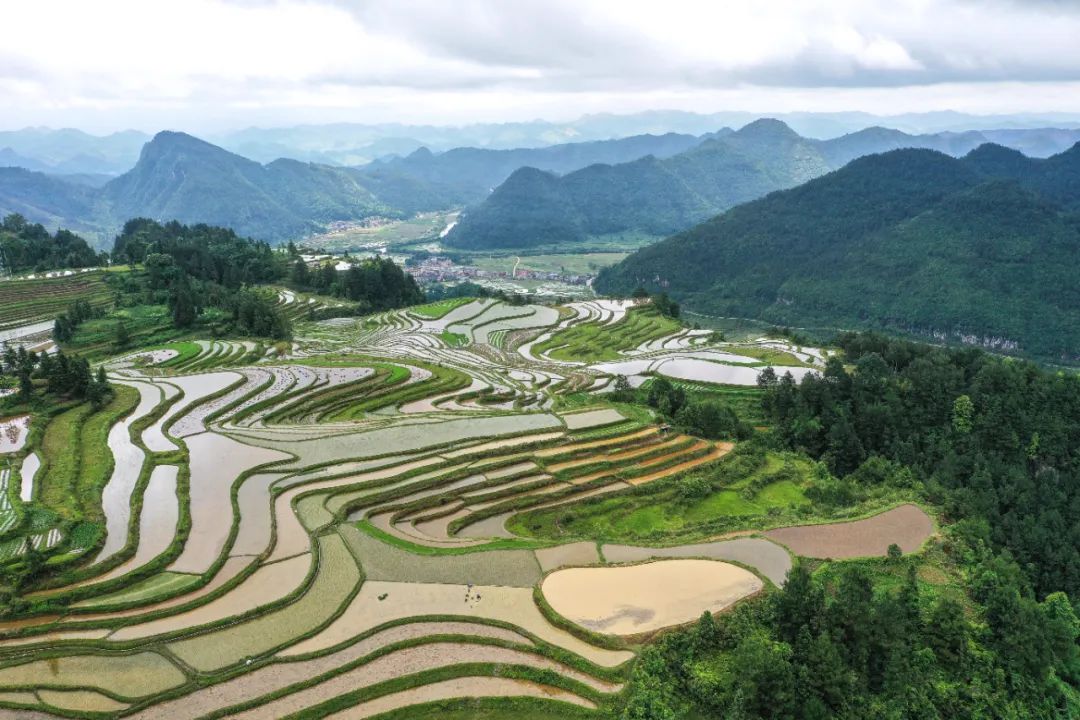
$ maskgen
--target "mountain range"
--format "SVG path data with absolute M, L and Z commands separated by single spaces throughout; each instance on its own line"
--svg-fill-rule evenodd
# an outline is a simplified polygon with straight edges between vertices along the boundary
M 439 153 L 422 148 L 404 157 L 387 158 L 355 168 L 283 159 L 262 164 L 181 132 L 161 132 L 142 145 L 133 168 L 118 176 L 63 174 L 0 166 L 0 213 L 18 212 L 53 229 L 61 226 L 80 232 L 101 246 L 132 216 L 222 225 L 254 238 L 275 241 L 302 237 L 336 221 L 358 220 L 372 216 L 405 217 L 423 211 L 471 207 L 447 241 L 460 247 L 518 247 L 549 243 L 574 244 L 591 237 L 608 236 L 656 239 L 686 228 L 732 206 L 821 175 L 861 155 L 901 147 L 931 147 L 958 155 L 986 141 L 983 133 L 950 133 L 916 136 L 877 127 L 825 141 L 801 137 L 779 120 L 758 120 L 734 132 L 725 127 L 702 135 L 665 134 L 517 149 L 459 148 Z M 112 140 L 115 154 L 141 139 L 135 134 L 120 134 Z M 70 150 L 85 148 L 86 136 L 76 133 L 62 136 Z
M 734 132 L 717 134 L 681 153 L 665 158 L 645 157 L 624 164 L 591 166 L 559 177 L 524 168 L 516 172 L 485 201 L 467 211 L 445 242 L 459 248 L 524 248 L 630 237 L 656 239 L 689 227 L 724 210 L 776 190 L 793 187 L 842 166 L 860 156 L 900 148 L 928 148 L 959 156 L 988 141 L 982 132 L 911 135 L 878 126 L 824 141 L 802 137 L 777 119 L 759 119 Z
M 599 275 L 594 286 L 601 293 L 628 293 L 638 287 L 668 292 L 691 310 L 711 315 L 756 318 L 780 325 L 824 327 L 874 327 L 1025 353 L 1042 358 L 1073 361 L 1080 356 L 1080 287 L 1074 267 L 1080 254 L 1080 145 L 1048 159 L 1034 159 L 1002 146 L 984 144 L 960 159 L 926 149 L 902 149 L 856 159 L 843 168 L 796 187 L 742 205 L 632 255 Z
M 375 215 L 396 218 L 427 210 L 444 209 L 479 200 L 523 162 L 564 171 L 602 161 L 620 161 L 648 154 L 667 156 L 701 142 L 701 138 L 681 135 L 644 136 L 533 149 L 495 150 L 465 148 L 437 155 L 423 149 L 408 156 L 353 169 L 281 158 L 264 165 L 183 133 L 164 131 L 143 146 L 134 168 L 102 184 L 12 167 L 0 167 L 0 214 L 18 212 L 34 222 L 77 229 L 102 242 L 132 216 L 220 225 L 257 239 L 280 240 L 302 236 L 335 221 L 357 220 Z
M 459 126 L 414 125 L 399 123 L 334 123 L 245 129 L 201 135 L 204 139 L 232 152 L 265 164 L 281 158 L 344 166 L 359 166 L 381 158 L 407 155 L 424 146 L 438 154 L 455 148 L 518 149 L 625 138 L 640 135 L 704 135 L 723 127 L 742 127 L 761 116 L 745 112 L 699 113 L 669 110 L 655 110 L 629 114 L 591 114 L 567 121 L 477 123 Z M 1080 140 L 1080 114 L 1049 114 L 975 115 L 953 112 L 911 113 L 884 116 L 858 112 L 798 112 L 775 115 L 803 136 L 827 140 L 873 126 L 892 127 L 909 134 L 950 133 L 981 130 L 986 142 L 994 142 L 1021 150 L 1029 156 L 1045 157 L 1060 152 Z M 34 127 L 0 132 L 0 166 L 17 166 L 37 171 L 71 175 L 117 175 L 131 169 L 137 160 L 142 146 L 152 135 L 132 130 L 98 136 L 77 130 Z

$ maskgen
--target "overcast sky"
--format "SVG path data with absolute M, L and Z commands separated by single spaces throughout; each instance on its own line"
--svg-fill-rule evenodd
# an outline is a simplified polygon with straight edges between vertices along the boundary
M 670 108 L 708 112 L 724 110 L 767 112 L 859 110 L 882 114 L 950 109 L 975 113 L 1080 112 L 1080 2 L 1045 0 L 32 0 L 6 0 L 0 7 L 0 126 L 9 129 L 28 125 L 71 126 L 97 131 L 170 127 L 195 131 L 335 121 L 458 124 L 477 121 L 574 118 L 584 113 Z

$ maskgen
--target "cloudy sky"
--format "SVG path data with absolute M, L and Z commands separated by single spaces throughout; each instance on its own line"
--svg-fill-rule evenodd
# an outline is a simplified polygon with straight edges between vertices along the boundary
M 767 112 L 859 110 L 882 114 L 950 109 L 975 113 L 1080 112 L 1080 2 L 1042 0 L 95 0 L 4 1 L 0 19 L 5 30 L 0 49 L 0 126 L 7 129 L 29 125 L 74 126 L 96 131 L 174 127 L 197 131 L 333 121 L 457 124 L 476 121 L 567 119 L 586 113 L 669 108 L 708 112 L 724 110 Z

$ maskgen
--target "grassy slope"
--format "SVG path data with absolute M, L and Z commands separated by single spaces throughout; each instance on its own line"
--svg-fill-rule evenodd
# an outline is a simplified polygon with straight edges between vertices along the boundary
M 578 538 L 611 542 L 686 543 L 725 532 L 793 524 L 828 518 L 835 510 L 847 515 L 884 502 L 885 498 L 870 495 L 854 507 L 837 509 L 816 505 L 807 498 L 806 491 L 815 481 L 812 463 L 803 456 L 741 446 L 717 466 L 690 474 L 683 479 L 665 480 L 643 486 L 628 493 L 586 500 L 571 507 L 558 507 L 525 513 L 511 518 L 507 525 L 512 532 L 527 537 L 563 540 Z M 705 482 L 692 490 L 690 478 L 702 478 Z
M 47 467 L 38 474 L 38 501 L 67 519 L 84 518 L 93 521 L 100 521 L 102 514 L 100 503 L 101 489 L 107 481 L 113 466 L 112 454 L 107 445 L 107 439 L 110 427 L 134 408 L 138 401 L 138 392 L 132 388 L 114 385 L 115 392 L 112 400 L 96 413 L 89 403 L 82 403 L 56 416 L 46 429 L 42 443 L 42 455 Z

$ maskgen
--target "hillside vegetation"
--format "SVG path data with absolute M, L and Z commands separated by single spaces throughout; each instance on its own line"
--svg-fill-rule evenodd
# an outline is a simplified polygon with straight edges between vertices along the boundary
M 1034 160 L 1000 147 L 986 146 L 959 160 L 927 150 L 902 150 L 859 159 L 838 171 L 796 188 L 743 205 L 641 252 L 602 272 L 595 285 L 600 292 L 627 292 L 639 286 L 666 290 L 693 310 L 709 314 L 758 318 L 779 324 L 826 326 L 870 326 L 951 339 L 1048 358 L 1071 360 L 1080 356 L 1080 296 L 1073 270 L 1080 247 L 1080 218 L 1073 212 L 1080 197 L 1080 147 L 1046 160 Z

